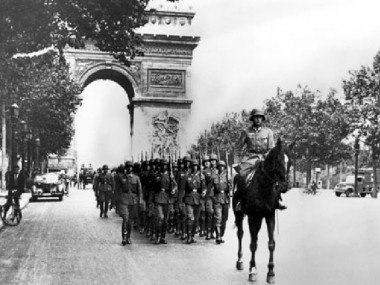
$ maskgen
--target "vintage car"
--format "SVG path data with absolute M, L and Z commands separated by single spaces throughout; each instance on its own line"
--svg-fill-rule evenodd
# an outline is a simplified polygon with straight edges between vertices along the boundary
M 36 201 L 38 198 L 47 197 L 57 197 L 62 202 L 65 188 L 64 180 L 63 182 L 60 178 L 60 174 L 56 172 L 52 172 L 36 176 L 34 182 L 31 193 L 32 195 L 32 200 Z

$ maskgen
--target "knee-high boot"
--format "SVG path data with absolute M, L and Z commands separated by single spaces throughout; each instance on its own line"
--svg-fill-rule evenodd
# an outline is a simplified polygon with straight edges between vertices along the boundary
M 187 244 L 191 244 L 192 242 L 193 237 L 192 236 L 194 231 L 193 226 L 193 222 L 191 221 L 189 221 L 187 227 L 187 238 L 186 242 Z
M 124 247 L 127 243 L 127 237 L 125 224 L 123 221 L 122 226 L 122 244 Z

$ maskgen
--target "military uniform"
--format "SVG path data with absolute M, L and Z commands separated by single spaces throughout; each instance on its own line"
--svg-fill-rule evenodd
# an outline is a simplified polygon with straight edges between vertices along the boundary
M 206 188 L 207 190 L 204 198 L 205 200 L 205 210 L 206 218 L 205 216 L 206 228 L 206 239 L 210 241 L 214 226 L 214 216 L 213 218 L 214 210 L 214 204 L 213 200 L 214 194 L 214 190 L 212 182 L 213 182 L 213 177 L 217 174 L 217 170 L 214 168 L 206 168 L 202 171 L 205 177 L 205 182 Z
M 123 218 L 122 227 L 122 231 L 123 245 L 131 243 L 130 238 L 132 227 L 132 219 L 134 222 L 137 218 L 137 214 L 138 206 L 142 201 L 142 193 L 140 180 L 138 176 L 132 173 L 121 173 L 116 176 L 116 180 L 115 182 L 117 190 L 119 194 L 119 215 Z M 127 162 L 125 167 L 132 167 L 132 163 Z
M 171 192 L 175 189 L 171 183 L 168 169 L 162 169 L 162 172 L 157 175 L 156 177 L 155 194 L 154 198 L 156 214 L 156 245 L 161 243 L 166 244 L 166 232 L 168 223 L 169 213 L 169 207 L 171 196 L 175 193 Z M 161 160 L 161 167 L 168 167 L 168 161 L 166 160 Z
M 215 220 L 216 240 L 217 244 L 224 242 L 222 238 L 223 238 L 226 226 L 226 222 L 228 218 L 228 210 L 230 201 L 229 194 L 229 190 L 226 169 L 217 174 L 212 177 L 212 183 L 214 190 L 214 195 L 213 199 L 214 203 L 214 216 Z M 226 166 L 225 161 L 220 161 L 218 166 Z
M 147 229 L 146 236 L 152 238 L 154 234 L 154 189 L 156 178 L 157 172 L 155 168 L 155 162 L 152 158 L 149 163 L 149 164 L 151 168 L 148 173 L 147 178 L 146 192 L 147 212 L 147 226 L 146 224 Z
M 115 186 L 113 177 L 110 173 L 106 172 L 108 171 L 108 167 L 109 166 L 105 165 L 101 168 L 103 172 L 99 174 L 95 182 L 96 186 L 94 187 L 98 189 L 99 196 L 98 197 L 100 205 L 100 217 L 104 216 L 106 218 L 108 217 L 107 212 L 108 214 L 108 208 L 112 193 L 113 193 Z
M 201 195 L 205 188 L 205 183 L 203 174 L 199 170 L 195 171 L 194 170 L 186 176 L 186 183 L 185 190 L 186 192 L 184 200 L 186 205 L 187 219 L 187 243 L 195 243 L 194 237 L 195 231 L 198 226 L 199 220 Z M 192 160 L 192 167 L 199 165 L 197 160 Z
M 142 164 L 142 170 L 139 175 L 140 180 L 142 188 L 142 202 L 139 206 L 139 228 L 141 235 L 146 230 L 147 210 L 147 204 L 148 192 L 147 194 L 148 180 L 149 169 L 148 161 L 144 161 Z
M 186 239 L 187 229 L 187 214 L 185 202 L 184 200 L 186 192 L 186 185 L 187 177 L 190 173 L 190 170 L 186 165 L 186 162 L 191 162 L 191 158 L 186 156 L 182 159 L 185 163 L 185 164 L 184 168 L 180 170 L 177 176 L 178 193 L 177 194 L 178 213 L 179 213 L 178 219 L 179 227 L 181 230 L 181 240 L 185 240 Z

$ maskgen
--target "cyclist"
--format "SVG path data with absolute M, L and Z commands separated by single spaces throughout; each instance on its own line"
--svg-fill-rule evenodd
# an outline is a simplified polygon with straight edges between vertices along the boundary
M 25 172 L 20 172 L 20 169 L 18 165 L 14 165 L 12 171 L 8 172 L 6 178 L 6 188 L 8 191 L 8 195 L 6 204 L 4 206 L 5 214 L 6 214 L 12 202 L 12 191 L 16 189 L 16 191 L 13 196 L 14 202 L 18 209 L 19 207 L 19 201 L 20 197 L 23 192 L 25 185 L 26 180 L 26 176 L 23 173 Z

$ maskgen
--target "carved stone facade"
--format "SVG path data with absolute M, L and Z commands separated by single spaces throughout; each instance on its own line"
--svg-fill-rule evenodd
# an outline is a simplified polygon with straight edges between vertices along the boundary
M 67 60 L 70 64 L 73 76 L 84 86 L 98 79 L 110 79 L 121 85 L 129 96 L 129 102 L 128 109 L 130 114 L 131 134 L 131 146 L 130 155 L 136 157 L 142 151 L 151 153 L 152 149 L 156 157 L 163 153 L 168 154 L 168 150 L 177 151 L 184 150 L 187 141 L 186 134 L 187 126 L 191 112 L 192 101 L 188 94 L 188 82 L 191 77 L 191 65 L 193 52 L 201 38 L 190 36 L 182 36 L 170 34 L 148 33 L 144 30 L 142 35 L 144 56 L 134 58 L 129 68 L 116 60 L 109 54 L 97 50 L 93 43 L 89 42 L 86 49 L 80 50 L 69 49 L 65 51 Z M 174 26 L 178 30 L 191 24 L 192 19 L 195 14 L 191 12 L 175 11 L 161 11 L 151 10 L 145 14 L 149 19 L 148 24 L 155 25 Z

